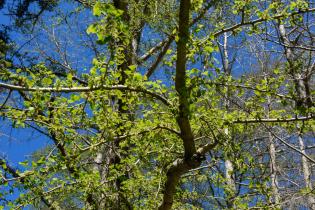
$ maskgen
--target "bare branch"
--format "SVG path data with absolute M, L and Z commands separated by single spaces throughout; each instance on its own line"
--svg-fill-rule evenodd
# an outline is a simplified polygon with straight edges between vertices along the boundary
M 313 115 L 308 115 L 310 116 L 302 117 L 288 118 L 284 119 L 274 118 L 256 119 L 238 120 L 231 122 L 236 124 L 241 123 L 271 123 L 275 123 L 280 122 L 278 123 L 284 122 L 288 122 L 305 121 L 315 119 L 315 116 Z
M 134 92 L 138 92 L 146 94 L 151 96 L 159 100 L 165 104 L 165 105 L 170 106 L 170 104 L 167 99 L 162 96 L 158 94 L 142 88 L 140 87 L 130 87 L 122 85 L 107 86 L 103 85 L 98 86 L 86 87 L 63 87 L 59 88 L 53 87 L 27 87 L 15 85 L 8 84 L 1 82 L 0 83 L 0 87 L 11 90 L 21 91 L 36 92 L 34 91 L 47 92 L 58 92 L 63 93 L 84 92 L 90 92 L 98 90 L 124 90 Z

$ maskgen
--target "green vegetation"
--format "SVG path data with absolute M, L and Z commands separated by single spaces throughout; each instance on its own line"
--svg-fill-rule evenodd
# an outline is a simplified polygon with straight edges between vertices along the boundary
M 85 30 L 84 35 L 92 39 L 92 43 L 86 41 L 85 46 L 96 53 L 88 71 L 73 67 L 67 61 L 69 51 L 63 49 L 54 34 L 49 34 L 50 43 L 56 44 L 58 57 L 43 53 L 40 47 L 30 49 L 39 52 L 35 60 L 30 54 L 14 53 L 14 38 L 0 40 L 0 86 L 1 102 L 0 113 L 4 121 L 10 121 L 15 129 L 31 129 L 51 139 L 52 145 L 33 154 L 32 158 L 21 162 L 19 170 L 11 166 L 8 160 L 0 159 L 0 205 L 14 209 L 30 206 L 39 209 L 254 209 L 292 209 L 303 206 L 311 209 L 315 207 L 314 172 L 315 163 L 314 136 L 314 76 L 315 70 L 314 19 L 315 6 L 313 1 L 249 0 L 245 1 L 189 0 L 143 0 L 83 1 L 66 1 L 77 6 L 78 23 L 85 21 L 80 15 L 92 10 L 94 21 Z M 26 1 L 17 10 L 15 27 L 23 31 L 35 33 L 39 24 L 48 29 L 44 14 L 54 11 L 61 15 L 56 25 L 69 24 L 72 28 L 76 24 L 67 16 L 62 15 L 59 1 L 38 1 L 38 14 L 28 7 L 33 1 Z M 9 194 L 18 189 L 18 198 L 10 199 Z M 78 60 L 84 59 L 85 53 L 76 55 Z M 69 34 L 70 39 L 78 35 Z

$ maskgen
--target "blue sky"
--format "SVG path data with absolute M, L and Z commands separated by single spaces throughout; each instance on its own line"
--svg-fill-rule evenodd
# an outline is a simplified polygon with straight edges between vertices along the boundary
M 89 71 L 89 66 L 91 66 L 91 61 L 94 56 L 92 52 L 81 46 L 80 42 L 84 41 L 84 37 L 78 35 L 78 30 L 82 30 L 83 33 L 88 24 L 93 20 L 90 12 L 86 11 L 76 14 L 75 9 L 77 5 L 64 3 L 59 6 L 60 13 L 69 14 L 73 13 L 67 21 L 71 23 L 79 16 L 84 18 L 85 22 L 81 22 L 82 28 L 76 30 L 75 25 L 71 28 L 62 24 L 53 26 L 57 17 L 54 13 L 45 13 L 43 19 L 47 23 L 52 25 L 52 27 L 48 29 L 41 29 L 39 24 L 35 34 L 24 34 L 17 31 L 10 31 L 10 38 L 16 43 L 15 50 L 20 48 L 19 52 L 29 52 L 35 55 L 39 53 L 33 48 L 37 47 L 44 50 L 48 54 L 57 59 L 60 59 L 54 50 L 49 36 L 45 34 L 49 29 L 53 29 L 55 36 L 59 38 L 63 49 L 67 50 L 69 57 L 69 63 L 71 63 L 72 67 L 78 69 L 82 72 Z M 6 120 L 2 120 L 0 126 L 0 155 L 8 160 L 11 165 L 17 167 L 19 162 L 24 160 L 30 156 L 33 152 L 50 144 L 51 142 L 47 137 L 30 128 L 12 128 L 12 122 Z M 9 26 L 13 24 L 13 20 L 6 15 L 8 12 L 6 7 L 0 11 L 0 26 Z M 0 103 L 4 101 L 4 98 L 0 98 Z M 32 5 L 34 10 L 37 5 Z M 7 4 L 11 3 L 7 0 Z M 73 45 L 70 45 L 70 40 Z
M 77 69 L 83 73 L 87 73 L 91 64 L 92 59 L 94 56 L 93 52 L 86 47 L 82 46 L 82 43 L 87 41 L 85 34 L 86 27 L 93 21 L 93 17 L 90 11 L 84 10 L 76 12 L 77 5 L 65 3 L 61 3 L 56 12 L 70 16 L 67 20 L 70 23 L 77 23 L 80 19 L 80 28 L 75 25 L 65 25 L 63 20 L 59 25 L 55 24 L 58 20 L 58 15 L 51 12 L 46 12 L 43 16 L 43 20 L 46 24 L 52 26 L 47 28 L 42 28 L 39 22 L 33 33 L 21 33 L 17 30 L 13 30 L 8 33 L 12 41 L 14 41 L 16 45 L 14 49 L 19 49 L 19 53 L 28 52 L 34 55 L 38 55 L 40 49 L 48 55 L 58 60 L 62 60 L 56 51 L 56 46 L 52 44 L 52 33 L 54 33 L 55 38 L 59 38 L 60 47 L 68 53 L 67 59 L 72 68 Z M 52 144 L 52 142 L 48 137 L 41 134 L 37 131 L 31 128 L 13 128 L 12 123 L 8 120 L 2 119 L 0 125 L 0 157 L 6 159 L 9 164 L 18 170 L 23 171 L 23 167 L 18 163 L 29 159 L 34 152 L 46 147 L 48 145 Z M 14 24 L 13 20 L 6 15 L 8 12 L 6 7 L 0 11 L 0 29 L 4 26 L 9 26 Z M 20 191 L 16 190 L 12 195 L 7 197 L 9 199 L 15 199 L 19 195 Z M 6 94 L 2 94 L 0 98 L 0 105 L 5 101 Z M 36 5 L 32 5 L 32 9 L 36 9 Z M 7 0 L 7 5 L 11 3 L 11 1 Z M 94 41 L 93 39 L 88 41 Z
M 82 46 L 82 43 L 88 41 L 86 36 L 84 34 L 85 29 L 89 23 L 93 21 L 93 18 L 90 12 L 87 11 L 81 12 L 78 16 L 75 11 L 76 6 L 65 3 L 59 6 L 59 13 L 72 14 L 67 21 L 70 25 L 66 25 L 63 20 L 60 24 L 55 25 L 57 17 L 54 13 L 46 13 L 43 18 L 46 24 L 51 25 L 51 27 L 43 28 L 39 25 L 37 27 L 34 34 L 23 34 L 16 32 L 12 32 L 11 35 L 12 40 L 16 41 L 16 50 L 20 46 L 24 46 L 21 50 L 21 52 L 31 51 L 35 55 L 39 53 L 38 51 L 33 51 L 37 48 L 41 49 L 46 53 L 58 60 L 63 60 L 56 51 L 56 47 L 51 41 L 53 33 L 59 39 L 62 49 L 66 51 L 68 54 L 67 60 L 72 67 L 83 73 L 88 72 L 91 65 L 91 61 L 94 56 L 93 52 L 86 47 Z M 28 158 L 34 152 L 52 143 L 48 138 L 30 128 L 13 128 L 8 120 L 2 120 L 0 126 L 0 155 L 6 158 L 12 166 L 17 167 L 19 162 Z M 242 53 L 242 58 L 233 70 L 234 75 L 238 76 L 250 68 L 251 63 L 252 61 L 245 50 L 241 49 Z M 10 25 L 12 20 L 5 15 L 6 11 L 5 9 L 0 11 L 0 25 Z M 157 72 L 159 78 L 164 79 L 166 75 L 160 71 Z M 79 17 L 81 26 L 78 29 L 77 26 L 72 24 L 78 21 Z M 0 98 L 0 105 L 4 99 Z M 246 65 L 248 69 L 243 69 Z M 29 43 L 25 45 L 25 47 L 23 43 Z M 30 42 L 27 40 L 33 40 Z

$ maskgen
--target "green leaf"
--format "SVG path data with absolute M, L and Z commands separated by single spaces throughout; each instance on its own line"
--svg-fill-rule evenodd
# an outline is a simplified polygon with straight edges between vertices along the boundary
M 67 80 L 71 82 L 72 82 L 73 78 L 73 75 L 70 73 L 68 73 L 67 76 Z
M 93 8 L 93 15 L 98 16 L 100 16 L 102 12 L 102 3 L 98 1 L 99 2 L 96 2 Z
M 131 65 L 127 67 L 132 71 L 135 71 L 137 67 L 136 65 Z
M 19 165 L 26 167 L 28 166 L 28 161 L 21 161 L 23 162 L 19 162 Z
M 2 167 L 5 171 L 7 168 L 7 166 L 5 162 L 2 163 Z
M 97 33 L 97 25 L 96 24 L 92 24 L 90 25 L 89 25 L 86 32 L 88 33 L 86 34 Z
M 45 77 L 44 79 L 43 77 L 42 84 L 47 86 L 52 84 L 53 82 L 51 78 L 47 77 Z
M 214 48 L 211 46 L 206 46 L 205 48 L 204 46 L 204 51 L 208 53 L 210 53 L 214 52 Z

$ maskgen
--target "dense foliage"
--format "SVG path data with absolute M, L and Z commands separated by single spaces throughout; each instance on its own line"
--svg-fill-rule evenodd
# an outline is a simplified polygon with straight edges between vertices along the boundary
M 234 1 L 200 0 L 168 0 L 41 1 L 7 1 L 0 1 L 3 10 L 10 4 L 9 12 L 14 23 L 10 29 L 3 27 L 0 34 L 0 89 L 1 101 L 0 112 L 3 122 L 9 122 L 12 128 L 32 130 L 51 139 L 51 144 L 21 162 L 17 169 L 4 157 L 0 159 L 0 205 L 11 208 L 33 207 L 39 209 L 275 209 L 315 208 L 314 171 L 315 165 L 314 108 L 315 39 L 314 16 L 315 6 L 313 1 L 260 0 Z M 15 29 L 23 35 L 34 34 L 24 50 L 17 45 L 18 37 L 10 35 L 9 31 Z M 94 56 L 89 62 L 78 62 L 74 65 L 70 54 L 74 54 L 77 61 Z M 51 29 L 65 26 L 70 28 L 58 33 Z

